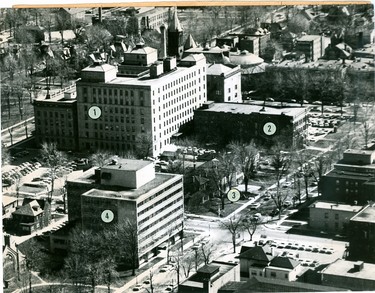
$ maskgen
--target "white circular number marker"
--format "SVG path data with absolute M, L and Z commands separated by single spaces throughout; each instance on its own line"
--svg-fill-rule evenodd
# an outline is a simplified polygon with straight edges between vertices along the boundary
M 101 215 L 101 218 L 103 222 L 108 223 L 112 222 L 114 218 L 114 215 L 112 211 L 110 210 L 104 210 Z
M 263 130 L 266 135 L 271 135 L 275 134 L 276 130 L 276 125 L 272 122 L 268 122 L 264 124 Z
M 90 118 L 95 120 L 99 118 L 101 115 L 101 109 L 97 106 L 93 106 L 89 108 L 88 113 L 88 114 Z
M 227 196 L 229 200 L 233 202 L 238 202 L 236 201 L 240 200 L 241 195 L 239 190 L 238 190 L 234 188 L 232 189 L 231 189 L 227 192 Z

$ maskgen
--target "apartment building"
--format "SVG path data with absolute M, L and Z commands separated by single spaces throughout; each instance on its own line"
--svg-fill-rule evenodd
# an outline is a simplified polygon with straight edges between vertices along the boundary
M 156 156 L 162 152 L 164 147 L 169 144 L 172 136 L 179 131 L 179 127 L 192 120 L 195 109 L 199 108 L 206 100 L 206 61 L 204 55 L 190 55 L 180 61 L 179 66 L 176 65 L 176 58 L 170 57 L 151 65 L 149 73 L 138 77 L 118 77 L 116 67 L 106 64 L 95 64 L 82 70 L 81 80 L 77 82 L 77 117 L 81 124 L 78 130 L 79 150 L 87 150 L 104 149 L 115 151 L 123 151 L 134 150 L 139 135 L 148 135 L 152 141 L 152 155 Z M 90 118 L 89 111 L 94 106 L 99 108 L 100 113 L 99 117 Z
M 152 162 L 139 160 L 119 159 L 99 169 L 92 168 L 74 178 L 70 179 L 67 184 L 68 212 L 69 222 L 79 221 L 84 229 L 109 229 L 113 225 L 117 224 L 126 219 L 136 226 L 138 238 L 138 258 L 139 262 L 146 260 L 155 253 L 158 246 L 169 239 L 172 243 L 182 234 L 183 228 L 184 197 L 182 175 L 156 173 Z

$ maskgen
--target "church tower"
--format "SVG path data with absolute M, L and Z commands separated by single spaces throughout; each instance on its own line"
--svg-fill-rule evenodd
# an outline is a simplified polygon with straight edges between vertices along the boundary
M 172 15 L 170 10 L 170 16 L 168 26 L 168 43 L 167 48 L 168 56 L 176 56 L 177 59 L 180 60 L 182 56 L 183 50 L 183 31 L 177 15 L 177 8 L 175 8 Z

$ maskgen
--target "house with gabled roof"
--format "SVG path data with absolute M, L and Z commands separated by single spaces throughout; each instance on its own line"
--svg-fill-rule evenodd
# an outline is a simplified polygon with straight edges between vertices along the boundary
M 41 229 L 45 227 L 49 224 L 51 219 L 51 214 L 50 205 L 47 201 L 41 200 L 29 199 L 25 198 L 22 206 L 12 213 L 12 218 L 10 227 L 14 229 L 16 233 L 22 235 L 26 235 L 30 234 L 36 230 Z
M 270 278 L 274 278 L 283 280 L 294 281 L 298 278 L 297 277 L 301 272 L 302 267 L 298 261 L 294 259 L 292 259 L 288 257 L 277 256 L 272 259 L 272 260 L 266 268 L 265 271 L 265 277 Z
M 274 256 L 274 252 L 273 248 L 268 245 L 263 246 L 257 246 L 248 248 L 243 246 L 240 253 L 239 257 L 240 261 L 240 277 L 241 281 L 245 281 L 254 276 L 265 276 L 266 270 Z

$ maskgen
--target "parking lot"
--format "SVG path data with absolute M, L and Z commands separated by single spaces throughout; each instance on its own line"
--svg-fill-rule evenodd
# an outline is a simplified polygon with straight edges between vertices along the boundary
M 321 245 L 304 242 L 289 241 L 283 240 L 273 239 L 275 240 L 260 239 L 257 244 L 262 246 L 267 245 L 273 248 L 275 254 L 292 258 L 300 262 L 302 266 L 307 267 L 314 268 L 322 264 L 326 264 L 332 262 L 338 258 L 342 258 L 345 250 L 345 247 L 342 245 L 340 246 L 332 244 L 327 244 Z
M 347 113 L 348 110 L 343 109 L 341 113 L 341 108 L 337 107 L 325 107 L 323 114 L 319 106 L 315 106 L 310 110 L 309 115 L 308 129 L 307 140 L 311 142 L 315 142 L 325 137 L 327 134 L 336 132 L 337 128 L 339 127 L 348 120 L 352 118 L 353 116 Z

